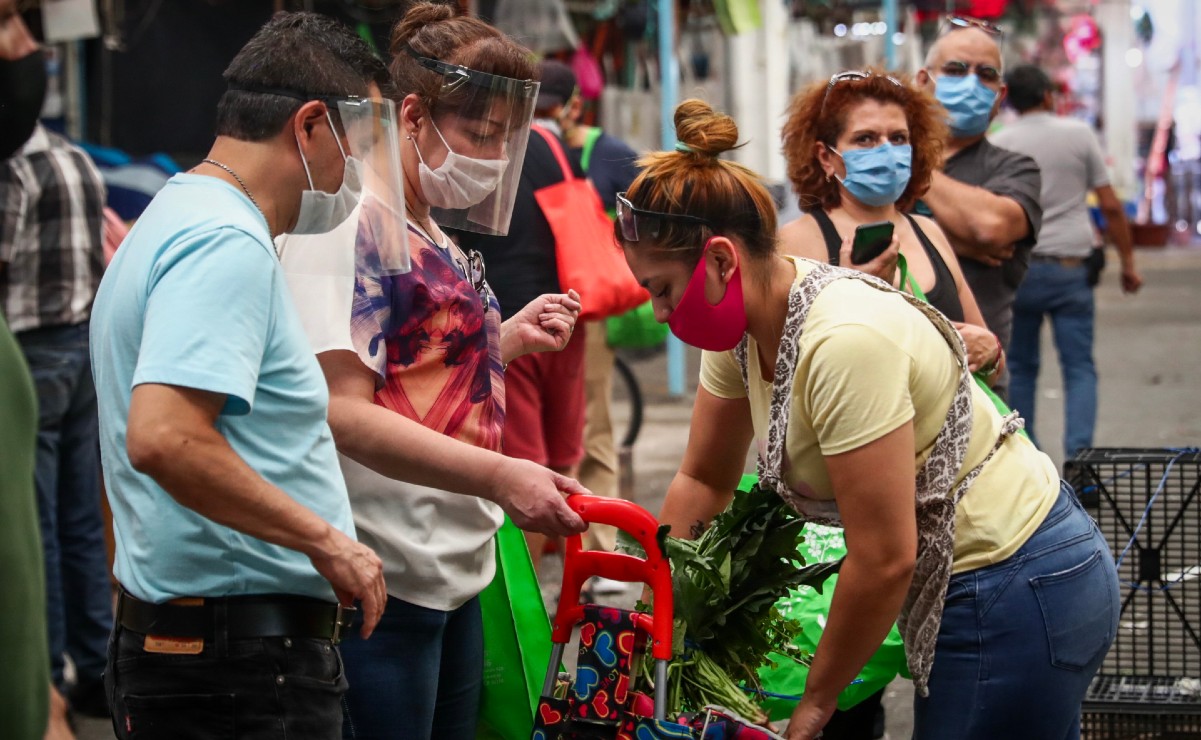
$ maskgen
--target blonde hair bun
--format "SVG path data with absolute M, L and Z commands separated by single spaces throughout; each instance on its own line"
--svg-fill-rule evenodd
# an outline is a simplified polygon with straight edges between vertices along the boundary
M 694 153 L 716 157 L 725 152 L 737 147 L 738 129 L 736 123 L 730 116 L 716 111 L 707 103 L 698 99 L 688 99 L 679 104 L 675 110 L 674 121 L 677 140 Z

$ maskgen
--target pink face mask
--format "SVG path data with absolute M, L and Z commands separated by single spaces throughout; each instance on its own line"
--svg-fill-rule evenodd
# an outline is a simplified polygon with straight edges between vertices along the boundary
M 717 304 L 710 304 L 705 297 L 706 265 L 704 257 L 712 238 L 703 249 L 701 258 L 679 302 L 670 315 L 668 321 L 670 329 L 681 341 L 703 350 L 712 351 L 727 351 L 736 347 L 746 331 L 747 321 L 740 276 L 740 266 L 735 268 L 732 279 L 728 282 L 725 294 Z

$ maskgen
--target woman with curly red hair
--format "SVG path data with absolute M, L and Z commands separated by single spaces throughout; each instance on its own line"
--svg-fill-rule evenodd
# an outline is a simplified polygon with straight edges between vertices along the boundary
M 945 235 L 932 219 L 907 214 L 929 187 L 933 172 L 940 165 L 945 134 L 944 112 L 935 100 L 905 79 L 870 69 L 836 74 L 828 82 L 814 83 L 795 95 L 782 133 L 788 174 L 803 207 L 814 202 L 804 216 L 783 226 L 779 233 L 783 252 L 854 268 L 882 278 L 911 293 L 915 284 L 931 303 L 953 322 L 967 344 L 971 370 L 984 372 L 990 382 L 1003 366 L 1001 342 L 989 331 Z M 850 254 L 854 230 L 860 225 L 885 221 L 894 223 L 894 240 L 887 250 L 873 259 L 855 265 Z M 906 269 L 897 270 L 899 254 Z

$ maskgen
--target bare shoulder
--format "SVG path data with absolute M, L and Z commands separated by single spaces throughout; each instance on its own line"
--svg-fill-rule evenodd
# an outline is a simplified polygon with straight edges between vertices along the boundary
M 806 214 L 780 227 L 778 231 L 778 241 L 781 253 L 796 256 L 825 261 L 827 256 L 824 238 L 817 222 L 812 216 Z

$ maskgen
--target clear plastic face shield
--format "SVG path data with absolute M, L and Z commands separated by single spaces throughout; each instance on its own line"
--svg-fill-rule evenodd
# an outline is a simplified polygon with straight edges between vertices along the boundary
M 436 102 L 428 103 L 428 123 L 432 124 L 433 136 L 423 136 L 424 150 L 418 146 L 420 183 L 434 219 L 443 227 L 492 235 L 504 235 L 508 232 L 539 86 L 539 82 L 496 76 L 423 56 L 408 47 L 407 52 L 424 67 L 442 76 L 442 87 Z
M 359 270 L 367 274 L 380 276 L 407 273 L 411 268 L 402 174 L 400 165 L 399 118 L 395 104 L 390 100 L 353 98 L 338 100 L 336 104 L 338 117 L 342 125 L 348 165 L 356 160 L 362 185 L 355 241 L 355 248 Z
M 327 108 L 326 117 L 345 163 L 343 184 L 336 193 L 314 192 L 312 166 L 300 151 L 309 184 L 302 196 L 301 211 L 296 228 L 276 239 L 276 248 L 287 271 L 313 275 L 352 277 L 356 273 L 377 277 L 405 273 L 411 270 L 399 153 L 398 116 L 394 102 L 375 98 L 321 98 Z M 273 91 L 269 93 L 301 97 L 286 91 Z

